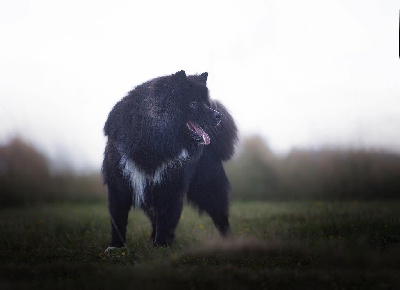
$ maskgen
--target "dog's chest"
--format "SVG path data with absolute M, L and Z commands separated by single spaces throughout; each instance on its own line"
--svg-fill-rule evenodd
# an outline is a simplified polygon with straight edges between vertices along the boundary
M 121 153 L 120 168 L 122 171 L 123 175 L 130 183 L 133 189 L 133 200 L 136 209 L 139 208 L 144 201 L 144 195 L 146 187 L 156 184 L 161 184 L 164 178 L 168 171 L 177 168 L 182 167 L 190 158 L 188 151 L 184 148 L 176 158 L 168 160 L 164 162 L 155 170 L 154 174 L 148 174 L 143 170 L 121 150 L 117 150 Z

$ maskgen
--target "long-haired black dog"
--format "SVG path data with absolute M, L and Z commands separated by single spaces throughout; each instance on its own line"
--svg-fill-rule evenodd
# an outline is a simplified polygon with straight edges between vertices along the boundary
M 102 170 L 105 183 L 108 187 L 108 199 L 111 218 L 111 240 L 109 248 L 125 246 L 128 214 L 132 205 L 145 211 L 152 224 L 151 240 L 155 246 L 171 246 L 181 214 L 185 193 L 188 201 L 200 210 L 208 213 L 222 236 L 229 234 L 230 228 L 228 219 L 229 211 L 229 195 L 230 185 L 222 164 L 232 156 L 237 138 L 237 128 L 231 116 L 219 102 L 210 100 L 206 83 L 208 74 L 186 76 L 183 70 L 172 75 L 156 78 L 138 86 L 116 104 L 109 114 L 103 131 L 108 138 L 105 150 Z

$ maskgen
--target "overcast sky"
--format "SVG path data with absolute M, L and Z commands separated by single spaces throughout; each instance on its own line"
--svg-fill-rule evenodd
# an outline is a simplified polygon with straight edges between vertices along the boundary
M 316 147 L 326 145 L 380 148 L 400 151 L 400 83 L 399 36 L 399 0 L 286 1 L 282 0 L 242 1 L 175 1 L 108 1 L 0 0 L 0 143 L 5 143 L 9 138 L 18 134 L 35 144 L 52 157 L 71 163 L 77 168 L 99 168 L 105 143 L 102 128 L 112 106 L 130 90 L 142 82 L 157 76 L 168 74 L 184 69 L 188 74 L 209 72 L 209 87 L 212 98 L 218 99 L 226 105 L 238 123 L 242 136 L 253 134 L 262 135 L 274 151 L 284 153 L 295 147 Z

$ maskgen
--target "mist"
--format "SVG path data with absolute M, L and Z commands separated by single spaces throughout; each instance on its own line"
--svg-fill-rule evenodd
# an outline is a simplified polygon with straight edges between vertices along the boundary
M 400 71 L 398 55 L 398 1 L 260 1 L 243 2 L 233 1 L 205 1 L 195 6 L 184 1 L 149 1 L 143 2 L 115 1 L 111 3 L 94 1 L 72 1 L 64 2 L 20 0 L 0 3 L 0 34 L 2 41 L 0 52 L 0 144 L 6 144 L 16 136 L 23 137 L 52 159 L 82 172 L 100 169 L 105 142 L 102 129 L 108 114 L 114 104 L 136 86 L 149 79 L 184 69 L 188 74 L 208 72 L 211 97 L 219 100 L 228 108 L 238 124 L 242 137 L 260 135 L 274 153 L 286 155 L 294 148 L 313 149 L 332 146 L 373 150 L 380 149 L 398 152 L 400 147 L 399 81 Z

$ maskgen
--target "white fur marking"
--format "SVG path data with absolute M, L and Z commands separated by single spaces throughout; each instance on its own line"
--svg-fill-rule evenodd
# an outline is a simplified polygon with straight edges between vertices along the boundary
M 120 165 L 124 176 L 129 179 L 132 187 L 134 189 L 133 196 L 135 208 L 140 208 L 140 204 L 144 201 L 144 191 L 146 184 L 146 174 L 136 166 L 136 164 L 131 160 L 124 154 L 123 154 L 121 158 Z
M 147 184 L 159 184 L 162 182 L 166 172 L 168 168 L 172 168 L 177 166 L 181 166 L 189 159 L 189 155 L 186 149 L 183 149 L 178 157 L 168 160 L 160 165 L 155 171 L 154 175 L 147 174 L 136 165 L 134 161 L 128 158 L 121 148 L 118 149 L 121 155 L 120 166 L 124 176 L 129 180 L 133 189 L 133 200 L 135 205 L 135 209 L 139 209 L 141 204 L 144 202 L 144 196 L 145 188 Z

